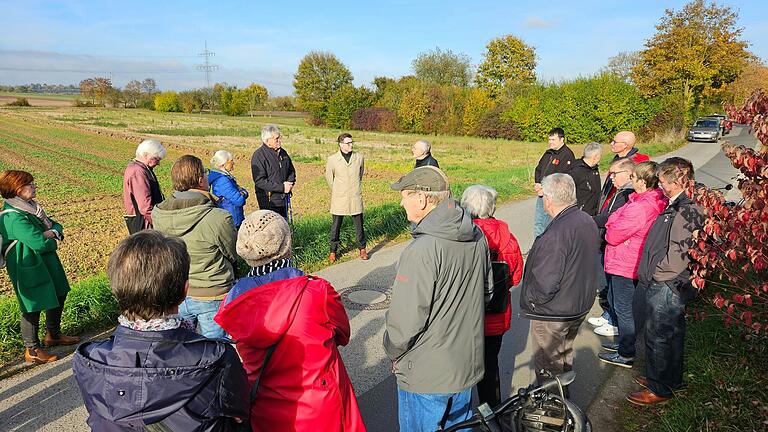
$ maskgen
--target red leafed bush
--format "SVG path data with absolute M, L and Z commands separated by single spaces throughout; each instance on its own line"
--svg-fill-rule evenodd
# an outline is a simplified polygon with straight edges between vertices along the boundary
M 768 101 L 768 95 L 757 91 L 740 109 L 729 105 L 725 108 L 733 121 L 750 125 L 751 130 L 762 144 L 762 149 L 758 151 L 741 146 L 723 145 L 723 151 L 741 173 L 738 186 L 742 193 L 744 201 L 735 205 L 725 202 L 722 193 L 704 188 L 699 189 L 696 195 L 697 202 L 705 208 L 707 215 L 703 228 L 694 233 L 694 245 L 689 252 L 695 260 L 692 278 L 693 285 L 701 290 L 706 286 L 713 293 L 712 302 L 723 311 L 726 324 L 742 324 L 758 335 L 768 336 L 768 207 Z
M 376 107 L 372 108 L 365 108 L 359 109 L 353 113 L 351 121 L 352 125 L 352 129 L 359 130 L 377 131 L 386 132 L 394 132 L 396 128 L 396 123 L 397 117 L 395 112 L 386 108 Z

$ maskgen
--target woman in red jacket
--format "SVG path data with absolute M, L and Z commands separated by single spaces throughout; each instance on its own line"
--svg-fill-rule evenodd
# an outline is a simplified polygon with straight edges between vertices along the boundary
M 253 431 L 279 432 L 284 431 L 365 431 L 352 385 L 337 347 L 349 343 L 350 329 L 348 317 L 337 292 L 326 280 L 306 275 L 293 266 L 291 259 L 291 231 L 284 218 L 272 211 L 259 210 L 246 217 L 238 233 L 237 252 L 252 268 L 248 276 L 239 280 L 231 290 L 214 319 L 234 339 L 252 387 L 251 400 L 251 426 Z
M 627 203 L 611 214 L 606 223 L 605 273 L 609 276 L 608 298 L 615 316 L 612 317 L 618 328 L 618 342 L 603 344 L 603 348 L 611 352 L 598 354 L 601 361 L 623 367 L 631 368 L 634 362 L 636 335 L 635 314 L 632 310 L 640 307 L 642 300 L 636 292 L 639 263 L 646 237 L 657 216 L 666 208 L 668 200 L 658 186 L 658 163 L 647 161 L 636 165 L 630 176 L 635 192 L 629 195 Z
M 504 261 L 509 265 L 509 287 L 519 284 L 522 277 L 523 263 L 522 255 L 516 238 L 510 233 L 508 225 L 504 222 L 493 218 L 498 194 L 496 190 L 487 186 L 479 185 L 474 185 L 467 188 L 462 195 L 461 206 L 471 214 L 474 222 L 485 234 L 493 260 Z M 498 355 L 500 350 L 504 333 L 509 330 L 511 318 L 511 302 L 507 299 L 505 312 L 499 313 L 485 313 L 485 376 L 477 385 L 478 397 L 480 403 L 486 402 L 492 407 L 500 403 L 500 393 Z

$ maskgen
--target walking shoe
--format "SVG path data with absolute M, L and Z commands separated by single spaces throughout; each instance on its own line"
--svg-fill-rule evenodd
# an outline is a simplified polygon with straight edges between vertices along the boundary
M 72 345 L 76 344 L 80 342 L 80 338 L 75 336 L 67 336 L 60 333 L 58 334 L 54 334 L 46 330 L 46 334 L 44 340 L 45 345 L 48 347 L 59 345 Z
M 635 404 L 644 406 L 667 402 L 672 398 L 659 396 L 647 389 L 638 392 L 630 393 L 626 399 L 630 402 Z
M 591 325 L 595 327 L 600 327 L 610 323 L 610 321 L 603 316 L 602 315 L 598 317 L 592 317 L 588 318 L 587 322 Z
M 28 363 L 44 364 L 56 361 L 59 358 L 55 355 L 51 355 L 47 353 L 40 348 L 29 349 L 29 348 L 25 350 L 25 361 Z
M 619 344 L 615 342 L 607 342 L 609 343 L 604 343 L 602 344 L 602 348 L 607 351 L 613 352 L 617 352 L 618 350 Z
M 336 253 L 334 252 L 330 252 L 328 258 L 329 263 L 334 263 L 336 260 Z
M 634 378 L 634 382 L 639 385 L 646 388 L 648 387 L 648 382 L 646 377 L 644 376 L 637 376 Z
M 601 361 L 618 366 L 627 368 L 631 368 L 634 362 L 634 358 L 626 358 L 621 356 L 617 353 L 599 353 L 598 356 Z
M 597 334 L 603 336 L 617 336 L 618 334 L 618 327 L 610 325 L 611 324 L 607 324 L 600 327 L 595 328 L 594 331 Z
M 369 258 L 369 257 L 366 250 L 363 248 L 361 249 L 359 249 L 359 255 L 360 259 L 364 260 L 368 260 Z

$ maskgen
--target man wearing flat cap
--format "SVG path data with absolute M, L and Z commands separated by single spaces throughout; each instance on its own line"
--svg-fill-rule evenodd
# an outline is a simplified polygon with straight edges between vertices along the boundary
M 470 214 L 451 199 L 447 176 L 438 168 L 426 166 L 415 169 L 390 186 L 401 194 L 401 203 L 412 226 L 413 241 L 402 252 L 392 290 L 391 305 L 387 313 L 383 345 L 388 356 L 392 361 L 398 387 L 399 422 L 401 431 L 434 431 L 441 425 L 446 427 L 470 417 L 471 389 L 484 376 L 483 355 L 485 299 L 490 299 L 492 280 L 488 246 L 482 231 L 473 224 Z

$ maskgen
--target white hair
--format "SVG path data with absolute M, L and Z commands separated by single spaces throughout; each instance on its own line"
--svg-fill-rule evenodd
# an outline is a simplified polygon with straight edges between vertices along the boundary
M 583 154 L 584 158 L 591 158 L 597 155 L 602 155 L 603 150 L 602 145 L 596 142 L 591 142 L 586 144 L 584 148 Z
M 216 168 L 220 168 L 224 166 L 227 162 L 233 160 L 233 156 L 231 152 L 224 150 L 217 150 L 214 154 L 210 161 L 212 166 Z
M 267 124 L 262 128 L 261 133 L 261 139 L 264 144 L 267 140 L 275 136 L 280 134 L 279 128 L 275 125 L 271 124 Z
M 420 147 L 425 153 L 429 153 L 431 150 L 431 145 L 428 141 L 424 140 L 419 140 L 414 144 Z
M 136 153 L 136 159 L 149 158 L 155 158 L 164 159 L 167 154 L 167 150 L 163 146 L 159 140 L 155 139 L 146 139 L 137 146 Z
M 555 206 L 569 206 L 576 203 L 576 199 L 575 184 L 573 179 L 569 174 L 556 173 L 546 176 L 541 183 L 543 195 L 548 197 Z
M 484 219 L 492 217 L 495 212 L 498 193 L 495 189 L 484 185 L 471 185 L 463 192 L 461 200 L 461 206 L 468 211 L 473 216 L 477 218 Z

